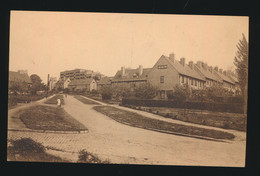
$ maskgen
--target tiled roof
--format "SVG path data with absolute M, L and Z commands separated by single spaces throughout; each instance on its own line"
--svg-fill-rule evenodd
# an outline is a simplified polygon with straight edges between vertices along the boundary
M 90 84 L 93 80 L 92 78 L 88 78 L 86 79 L 76 79 L 72 80 L 69 84 L 69 86 L 78 85 Z
M 100 79 L 98 83 L 99 84 L 110 84 L 111 82 L 112 77 L 104 77 Z
M 29 78 L 28 74 L 25 73 L 21 74 L 19 72 L 9 71 L 9 81 L 19 82 L 32 83 L 30 77 Z
M 172 62 L 169 58 L 169 57 L 163 55 L 162 57 L 165 57 L 174 68 L 175 68 L 178 73 L 179 71 L 179 74 L 187 76 L 201 80 L 205 81 L 204 77 L 203 77 L 193 69 L 192 69 L 187 65 L 185 63 L 184 67 L 179 61 L 175 60 L 175 62 Z
M 148 72 L 152 69 L 150 68 L 143 68 L 143 72 L 141 76 L 138 75 L 139 71 L 139 68 L 135 69 L 125 69 L 125 76 L 122 77 L 122 73 L 121 70 L 118 70 L 112 81 L 127 81 L 142 80 L 146 80 L 147 78 Z M 136 77 L 133 76 L 137 75 L 136 76 Z
M 222 80 L 217 76 L 213 73 L 213 69 L 211 73 L 207 68 L 207 70 L 201 67 L 197 66 L 197 64 L 194 65 L 195 70 L 199 70 L 197 71 L 200 72 L 205 78 L 213 80 L 218 82 L 222 82 Z
M 232 84 L 235 84 L 235 82 L 233 81 L 227 76 L 222 73 L 214 71 L 214 73 L 220 77 L 223 81 L 228 82 Z
M 237 77 L 232 75 L 232 73 L 229 77 L 233 82 L 238 83 L 239 82 Z

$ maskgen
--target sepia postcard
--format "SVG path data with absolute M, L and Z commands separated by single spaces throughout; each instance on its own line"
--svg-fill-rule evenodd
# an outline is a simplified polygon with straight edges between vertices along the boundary
M 106 13 L 39 11 L 13 11 L 10 16 L 10 50 L 9 67 L 7 161 L 77 163 L 153 165 L 195 166 L 245 167 L 247 119 L 249 16 L 184 15 L 164 14 Z

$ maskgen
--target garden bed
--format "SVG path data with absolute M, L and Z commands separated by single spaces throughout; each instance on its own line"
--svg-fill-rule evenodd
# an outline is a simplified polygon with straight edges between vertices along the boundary
M 87 130 L 87 128 L 82 124 L 69 115 L 68 113 L 61 108 L 37 105 L 29 108 L 25 109 L 19 111 L 18 115 L 21 120 L 25 125 L 27 128 L 35 130 L 42 130 L 61 131 L 76 131 Z
M 217 139 L 232 139 L 235 137 L 233 134 L 221 131 L 210 129 L 206 129 L 197 127 L 178 124 L 163 121 L 155 119 L 145 117 L 139 114 L 109 106 L 94 106 L 93 109 L 121 123 L 128 124 L 128 125 L 142 128 L 157 131 L 175 134 L 179 134 L 190 135 L 199 136 Z
M 146 111 L 155 114 L 160 115 L 167 118 L 170 118 L 196 124 L 204 125 L 222 128 L 227 129 L 232 129 L 240 131 L 246 131 L 247 122 L 247 118 L 246 115 L 242 114 L 232 113 L 218 112 L 195 110 L 183 109 L 179 108 L 175 108 L 153 107 L 147 107 L 131 106 L 127 106 L 127 107 L 140 110 Z
M 81 102 L 85 104 L 96 105 L 100 105 L 100 104 L 94 101 L 92 101 L 83 97 L 80 95 L 74 95 L 74 99 L 75 98 Z

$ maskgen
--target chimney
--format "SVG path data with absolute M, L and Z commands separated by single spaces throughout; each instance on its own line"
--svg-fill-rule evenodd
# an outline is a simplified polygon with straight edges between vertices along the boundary
M 215 68 L 214 66 L 214 70 L 218 72 L 218 67 L 216 66 Z
M 231 76 L 231 70 L 228 70 L 226 73 L 227 76 Z
M 211 67 L 210 65 L 209 70 L 212 74 L 213 69 L 212 65 Z
M 174 53 L 170 53 L 169 56 L 169 60 L 171 60 L 174 64 L 175 54 Z
M 226 71 L 223 71 L 223 74 L 226 76 L 227 75 Z
M 223 73 L 223 69 L 219 69 L 219 73 L 223 74 L 221 73 Z
M 184 67 L 185 65 L 185 58 L 181 58 L 180 61 L 180 62 Z
M 139 75 L 140 77 L 143 73 L 143 66 L 141 65 L 139 65 Z
M 121 75 L 122 77 L 125 76 L 125 67 L 123 67 L 125 66 L 121 67 Z
M 189 65 L 192 70 L 194 69 L 194 65 L 193 61 L 191 61 L 190 60 Z
M 197 61 L 197 63 L 196 63 L 199 68 L 203 67 L 202 66 L 202 62 L 201 61 Z

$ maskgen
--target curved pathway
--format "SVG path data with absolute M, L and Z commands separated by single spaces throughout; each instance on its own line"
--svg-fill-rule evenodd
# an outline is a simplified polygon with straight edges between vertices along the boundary
M 209 141 L 192 138 L 173 135 L 151 131 L 133 127 L 119 123 L 102 114 L 95 111 L 91 108 L 97 105 L 88 105 L 82 103 L 71 96 L 67 96 L 65 99 L 64 109 L 72 116 L 87 127 L 89 131 L 88 133 L 80 134 L 59 134 L 23 132 L 8 131 L 8 138 L 17 139 L 23 137 L 30 137 L 48 147 L 54 149 L 48 152 L 71 159 L 74 163 L 77 159 L 78 151 L 85 149 L 88 151 L 98 155 L 102 160 L 109 159 L 112 163 L 137 164 L 181 165 L 210 166 L 224 166 L 243 167 L 245 162 L 245 154 L 246 144 L 245 140 L 235 140 L 228 143 Z

